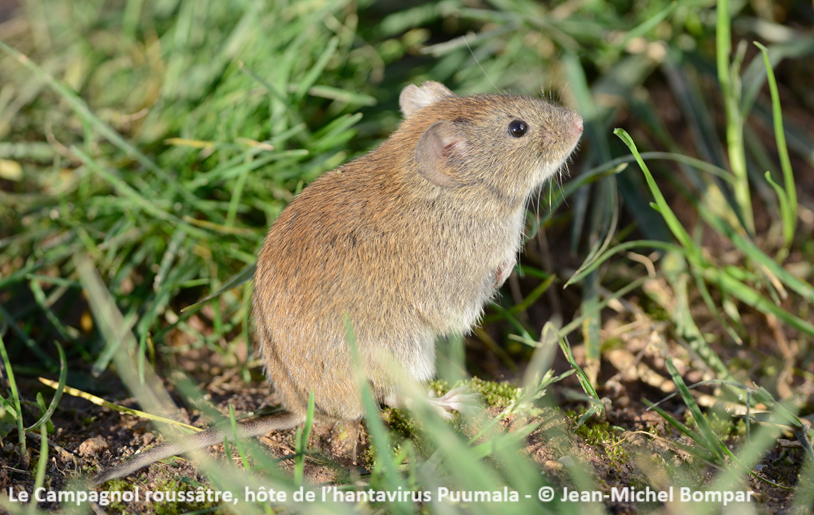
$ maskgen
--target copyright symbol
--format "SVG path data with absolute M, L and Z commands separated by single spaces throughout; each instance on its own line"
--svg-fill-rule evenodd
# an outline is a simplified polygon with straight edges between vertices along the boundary
M 554 499 L 555 493 L 554 489 L 549 486 L 543 486 L 538 491 L 538 496 L 539 500 L 544 502 L 548 502 Z

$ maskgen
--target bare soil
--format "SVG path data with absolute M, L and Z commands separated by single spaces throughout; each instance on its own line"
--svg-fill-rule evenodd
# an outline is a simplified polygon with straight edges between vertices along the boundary
M 720 470 L 681 448 L 695 444 L 641 402 L 643 398 L 656 402 L 672 392 L 672 384 L 664 369 L 664 355 L 671 355 L 688 383 L 704 380 L 704 374 L 691 367 L 693 360 L 663 332 L 664 325 L 651 320 L 625 323 L 624 346 L 608 351 L 606 362 L 601 371 L 601 393 L 612 401 L 605 420 L 590 419 L 584 427 L 577 429 L 575 424 L 585 405 L 563 400 L 566 389 L 579 390 L 573 376 L 555 386 L 550 398 L 559 398 L 557 408 L 543 408 L 536 417 L 502 420 L 502 430 L 513 431 L 531 421 L 540 425 L 528 438 L 524 451 L 551 483 L 574 490 L 568 467 L 577 460 L 592 469 L 599 489 L 608 492 L 614 487 L 664 489 L 675 483 L 668 470 L 680 470 L 689 476 L 699 488 L 708 483 Z M 142 448 L 161 441 L 148 422 L 66 395 L 52 420 L 58 432 L 50 438 L 63 450 L 49 454 L 46 488 L 56 490 L 66 487 L 69 479 L 112 466 Z M 308 444 L 318 458 L 308 460 L 304 471 L 311 484 L 331 483 L 353 474 L 363 479 L 368 473 L 363 457 L 369 445 L 365 427 L 335 427 L 315 425 Z M 759 513 L 783 513 L 789 506 L 805 454 L 789 432 L 755 466 L 759 476 L 780 486 L 773 486 L 751 476 L 744 488 L 752 491 Z M 255 368 L 251 383 L 244 383 L 238 368 L 223 371 L 217 367 L 218 377 L 199 370 L 196 377 L 212 403 L 227 415 L 229 403 L 239 415 L 277 402 Z M 194 484 L 206 482 L 192 463 L 179 457 L 140 470 L 126 481 L 149 490 L 185 478 Z M 0 461 L 0 490 L 32 491 L 34 479 L 28 466 L 18 457 L 16 440 L 7 440 Z M 296 430 L 274 433 L 260 439 L 272 457 L 294 456 Z M 668 513 L 671 507 L 658 503 L 606 503 L 611 513 Z M 177 420 L 199 426 L 207 425 L 197 410 L 182 408 L 174 415 Z M 192 362 L 216 363 L 219 357 L 195 352 L 179 358 L 181 368 L 190 368 Z M 733 451 L 744 445 L 743 424 L 734 424 L 739 430 L 720 435 Z M 683 403 L 675 397 L 661 406 L 679 420 L 687 422 Z M 100 382 L 111 390 L 105 397 L 113 401 L 126 393 L 111 375 Z M 155 506 L 134 503 L 109 507 L 131 513 L 154 512 Z M 29 439 L 28 462 L 37 461 L 39 443 Z M 40 389 L 38 383 L 26 379 L 20 386 L 25 393 Z M 613 335 L 624 321 L 612 319 L 603 330 Z M 810 379 L 793 385 L 799 391 L 814 391 Z M 218 459 L 224 459 L 222 444 L 208 451 Z M 490 416 L 497 416 L 503 407 L 499 403 L 488 408 Z M 715 396 L 714 388 L 699 388 L 695 393 Z M 281 467 L 291 473 L 293 460 L 281 461 Z M 55 503 L 40 503 L 42 509 L 56 509 Z M 120 404 L 138 409 L 125 397 Z M 238 454 L 232 457 L 235 466 L 242 467 Z M 196 506 L 179 505 L 183 512 Z M 393 419 L 385 409 L 384 420 Z M 723 410 L 716 410 L 717 416 L 725 417 Z M 732 420 L 720 427 L 732 428 Z M 733 359 L 741 352 L 732 348 Z M 574 348 L 579 360 L 581 347 Z

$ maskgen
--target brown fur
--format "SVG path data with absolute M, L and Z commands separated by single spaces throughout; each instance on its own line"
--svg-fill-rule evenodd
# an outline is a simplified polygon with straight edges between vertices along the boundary
M 458 97 L 436 82 L 409 88 L 402 95 L 403 110 L 408 116 L 399 129 L 376 150 L 319 178 L 285 209 L 269 232 L 259 257 L 255 281 L 254 313 L 260 350 L 268 376 L 290 411 L 304 413 L 310 389 L 314 389 L 317 411 L 324 420 L 349 420 L 361 418 L 364 412 L 356 388 L 342 316 L 347 313 L 355 332 L 363 362 L 375 394 L 382 402 L 397 394 L 396 374 L 405 374 L 418 382 L 430 379 L 434 371 L 434 339 L 440 336 L 469 331 L 494 291 L 496 275 L 518 250 L 523 209 L 527 198 L 570 154 L 581 134 L 581 118 L 571 111 L 526 97 L 495 95 Z M 530 131 L 522 138 L 512 138 L 506 127 L 514 119 L 526 120 Z M 431 148 L 423 149 L 419 142 L 431 127 L 434 131 Z M 403 366 L 394 371 L 383 353 Z

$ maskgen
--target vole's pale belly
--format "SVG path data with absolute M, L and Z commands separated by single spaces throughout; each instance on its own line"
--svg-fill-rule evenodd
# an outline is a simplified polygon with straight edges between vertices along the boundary
M 427 313 L 429 319 L 435 321 L 430 326 L 424 325 L 422 334 L 412 346 L 406 346 L 402 355 L 397 357 L 405 366 L 411 376 L 418 381 L 427 381 L 435 375 L 435 339 L 440 336 L 447 336 L 457 334 L 466 334 L 477 325 L 483 313 L 484 305 L 495 297 L 498 291 L 496 281 L 498 269 L 501 265 L 512 265 L 520 246 L 525 212 L 520 211 L 502 224 L 497 225 L 483 242 L 470 244 L 479 247 L 480 252 L 475 253 L 481 258 L 460 261 L 451 271 L 454 277 L 441 278 L 441 282 L 450 284 L 447 290 L 457 293 L 451 296 L 445 295 L 446 290 L 436 290 L 439 295 L 424 308 L 436 311 L 436 317 L 431 313 Z M 472 256 L 467 252 L 461 252 L 461 256 Z
M 450 299 L 457 309 L 452 311 L 447 333 L 467 333 L 479 322 L 484 306 L 497 295 L 497 277 L 499 267 L 513 262 L 520 248 L 524 218 L 524 212 L 520 210 L 502 223 L 495 226 L 492 231 L 484 234 L 482 241 L 474 243 L 482 252 L 478 252 L 482 257 L 469 263 L 463 263 L 461 281 L 465 285 L 461 288 L 471 292 L 471 296 L 457 299 Z M 477 270 L 477 274 L 472 273 Z

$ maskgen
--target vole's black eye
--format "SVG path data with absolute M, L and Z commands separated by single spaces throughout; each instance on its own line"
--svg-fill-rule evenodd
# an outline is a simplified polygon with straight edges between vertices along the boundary
M 508 128 L 510 133 L 513 137 L 518 138 L 523 137 L 526 133 L 528 129 L 526 122 L 519 120 L 514 120 L 509 124 Z

